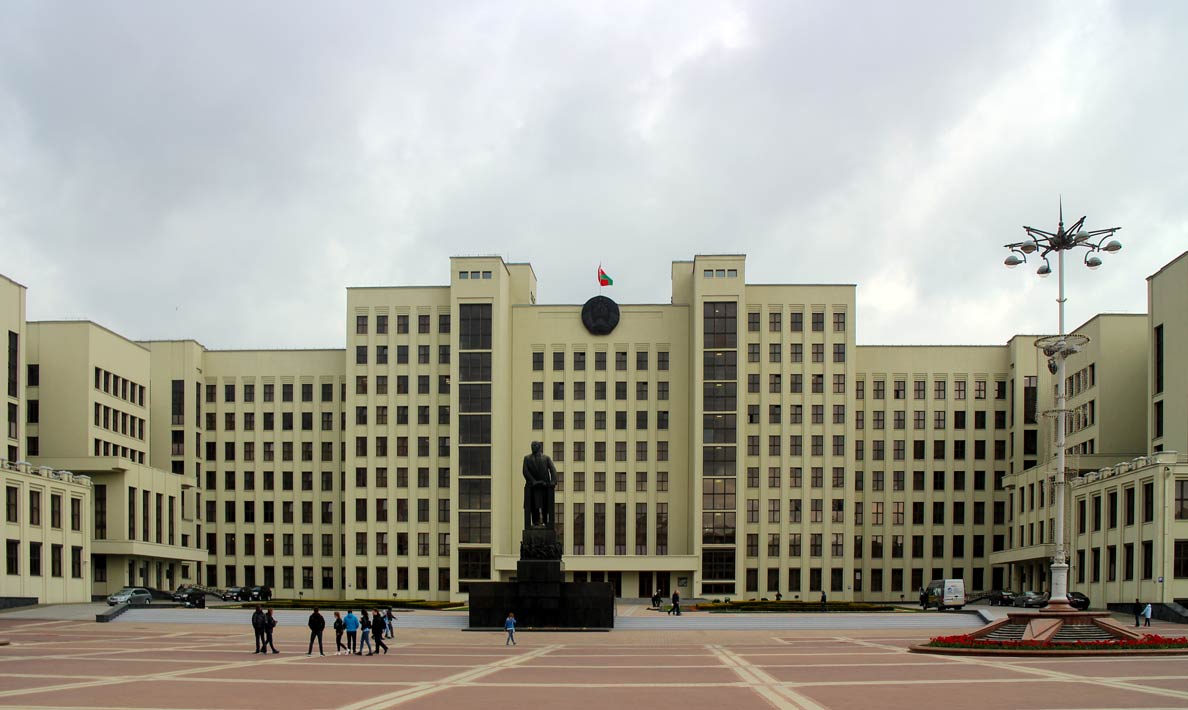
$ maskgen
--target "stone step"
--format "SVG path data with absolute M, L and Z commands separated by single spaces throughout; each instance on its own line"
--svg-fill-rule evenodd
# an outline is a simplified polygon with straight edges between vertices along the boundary
M 1115 638 L 1109 632 L 1094 625 L 1082 625 L 1084 624 L 1072 625 L 1067 624 L 1062 626 L 1052 638 L 1053 641 L 1085 641 L 1108 640 Z
M 1007 624 L 999 627 L 985 637 L 992 640 L 1021 640 L 1027 627 L 1027 624 L 1018 623 L 1014 624 Z

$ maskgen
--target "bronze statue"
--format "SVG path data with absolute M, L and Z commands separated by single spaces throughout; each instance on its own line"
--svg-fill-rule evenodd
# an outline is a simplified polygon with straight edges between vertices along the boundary
M 525 480 L 524 497 L 524 511 L 525 529 L 534 528 L 542 528 L 553 529 L 554 496 L 557 477 L 557 472 L 550 458 L 543 453 L 543 444 L 539 442 L 531 442 L 531 454 L 525 456 L 523 463 L 523 475 Z

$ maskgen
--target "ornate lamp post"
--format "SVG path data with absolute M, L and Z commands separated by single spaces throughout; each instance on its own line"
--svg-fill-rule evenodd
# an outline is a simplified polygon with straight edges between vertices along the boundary
M 1098 253 L 1111 254 L 1123 248 L 1120 242 L 1109 238 L 1122 228 L 1117 227 L 1095 230 L 1083 230 L 1084 215 L 1066 230 L 1064 225 L 1061 205 L 1057 230 L 1053 233 L 1024 225 L 1027 240 L 1005 245 L 1012 253 L 1003 261 L 1009 269 L 1026 262 L 1030 254 L 1043 261 L 1036 273 L 1042 278 L 1053 273 L 1048 256 L 1053 253 L 1057 256 L 1059 335 L 1037 339 L 1036 344 L 1048 358 L 1048 369 L 1056 377 L 1056 466 L 1054 499 L 1056 514 L 1054 535 L 1055 553 L 1051 567 L 1051 594 L 1045 611 L 1074 611 L 1068 603 L 1068 568 L 1064 537 L 1066 453 L 1066 418 L 1065 363 L 1067 357 L 1081 350 L 1089 342 L 1086 336 L 1066 334 L 1064 308 L 1066 302 L 1063 265 L 1065 253 L 1083 249 L 1082 262 L 1090 269 L 1096 269 L 1103 263 Z

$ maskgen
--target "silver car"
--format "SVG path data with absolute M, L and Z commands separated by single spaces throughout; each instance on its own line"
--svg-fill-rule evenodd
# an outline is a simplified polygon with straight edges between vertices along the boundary
M 151 595 L 149 591 L 143 588 L 126 587 L 108 597 L 107 603 L 112 606 L 125 603 L 132 605 L 147 605 L 151 604 Z

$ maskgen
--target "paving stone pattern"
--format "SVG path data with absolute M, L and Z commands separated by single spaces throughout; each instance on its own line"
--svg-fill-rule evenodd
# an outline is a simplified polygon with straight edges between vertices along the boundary
M 107 624 L 12 619 L 0 614 L 0 636 L 13 642 L 0 648 L 0 710 L 246 710 L 253 707 L 304 710 L 361 710 L 465 708 L 520 710 L 527 707 L 679 709 L 855 710 L 938 707 L 948 710 L 1159 708 L 1188 708 L 1188 658 L 1100 659 L 1026 659 L 931 656 L 907 653 L 906 646 L 947 629 L 779 629 L 726 630 L 688 627 L 689 615 L 658 630 L 602 633 L 525 633 L 515 647 L 504 646 L 503 634 L 411 627 L 412 619 L 449 618 L 432 614 L 404 615 L 390 654 L 368 657 L 305 656 L 307 631 L 283 617 L 275 640 L 282 654 L 254 655 L 250 629 L 243 623 L 163 623 L 141 616 Z M 1151 631 L 1179 635 L 1182 627 L 1158 622 Z M 950 621 L 962 617 L 933 615 Z

